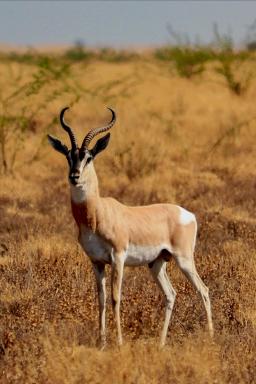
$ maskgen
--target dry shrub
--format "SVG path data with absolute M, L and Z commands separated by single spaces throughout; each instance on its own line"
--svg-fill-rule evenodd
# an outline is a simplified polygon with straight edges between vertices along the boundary
M 208 383 L 214 378 L 214 382 L 218 382 L 220 366 L 219 355 L 219 348 L 214 343 L 210 343 L 205 339 L 205 335 L 199 334 L 188 339 L 185 345 L 183 343 L 179 345 L 166 347 L 164 350 L 159 350 L 157 346 L 153 341 L 145 343 L 142 342 L 128 343 L 120 350 L 114 347 L 109 350 L 102 352 L 82 346 L 71 346 L 63 345 L 63 342 L 54 335 L 49 339 L 44 341 L 44 345 L 46 356 L 46 363 L 44 369 L 44 373 L 47 378 L 49 383 L 73 383 L 92 382 L 101 383 L 118 382 L 133 383 L 137 382 L 142 383 L 160 383 L 164 382 L 183 383 L 189 383 L 193 382 Z M 55 365 L 56 357 L 58 362 Z

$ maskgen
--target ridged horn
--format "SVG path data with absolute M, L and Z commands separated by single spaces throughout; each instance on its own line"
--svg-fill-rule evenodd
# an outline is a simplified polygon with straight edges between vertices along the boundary
M 64 119 L 64 115 L 65 111 L 69 109 L 69 107 L 66 107 L 62 109 L 60 113 L 60 121 L 61 125 L 65 131 L 69 134 L 70 140 L 71 140 L 72 150 L 76 150 L 77 148 L 77 144 L 75 136 L 72 130 L 66 123 Z
M 114 124 L 116 120 L 116 115 L 114 111 L 110 108 L 107 108 L 111 111 L 112 115 L 111 121 L 105 126 L 97 128 L 94 128 L 89 131 L 85 137 L 81 146 L 80 150 L 83 154 L 88 147 L 93 138 L 99 134 L 103 132 L 105 132 L 111 129 Z

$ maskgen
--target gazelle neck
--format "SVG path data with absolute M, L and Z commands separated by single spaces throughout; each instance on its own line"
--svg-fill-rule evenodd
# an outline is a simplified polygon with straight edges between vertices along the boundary
M 73 203 L 78 204 L 86 203 L 89 201 L 91 201 L 99 198 L 98 180 L 97 177 L 94 167 L 93 162 L 91 162 L 86 168 L 84 171 L 83 177 L 83 181 L 79 184 L 75 186 L 75 185 L 70 184 L 71 194 L 71 199 Z

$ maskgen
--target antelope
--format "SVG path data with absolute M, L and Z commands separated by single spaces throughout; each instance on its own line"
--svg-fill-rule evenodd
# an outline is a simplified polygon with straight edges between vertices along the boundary
M 121 290 L 124 266 L 136 267 L 148 265 L 154 279 L 160 288 L 165 297 L 165 317 L 160 340 L 160 346 L 164 346 L 175 300 L 176 293 L 167 275 L 167 262 L 173 257 L 181 270 L 190 281 L 200 295 L 206 312 L 210 336 L 213 336 L 213 326 L 209 290 L 198 275 L 194 261 L 194 252 L 197 229 L 197 222 L 194 214 L 177 205 L 169 204 L 157 204 L 133 207 L 124 205 L 112 197 L 101 197 L 99 192 L 97 176 L 94 167 L 94 158 L 107 147 L 110 137 L 109 132 L 98 140 L 93 147 L 88 149 L 92 139 L 102 133 L 110 130 L 116 122 L 116 114 L 112 109 L 108 108 L 112 114 L 111 121 L 105 126 L 91 129 L 85 137 L 79 149 L 74 133 L 64 120 L 64 113 L 70 107 L 66 107 L 60 111 L 60 124 L 68 134 L 71 142 L 71 150 L 58 139 L 48 134 L 49 142 L 55 150 L 66 156 L 69 166 L 69 181 L 71 193 L 71 203 L 72 213 L 78 227 L 79 233 L 78 240 L 85 252 L 91 260 L 96 279 L 99 304 L 99 336 L 101 347 L 104 348 L 106 341 L 105 319 L 106 305 L 105 268 L 106 263 L 111 265 L 111 291 L 113 312 L 117 328 L 117 344 L 122 345 L 122 335 L 120 321 L 120 308 Z

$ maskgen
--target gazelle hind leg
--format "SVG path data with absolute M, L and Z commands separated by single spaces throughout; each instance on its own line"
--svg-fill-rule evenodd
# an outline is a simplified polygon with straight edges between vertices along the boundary
M 174 304 L 176 295 L 176 293 L 169 280 L 166 269 L 166 263 L 163 259 L 159 258 L 149 265 L 151 273 L 152 273 L 153 277 L 157 283 L 163 293 L 164 293 L 166 302 L 165 315 L 164 325 L 162 330 L 160 342 L 160 346 L 163 347 L 165 344 L 168 328 L 171 317 Z
M 211 305 L 209 295 L 209 291 L 208 287 L 204 284 L 197 271 L 194 263 L 193 252 L 187 256 L 175 255 L 175 259 L 178 265 L 182 271 L 186 276 L 195 288 L 200 295 L 202 299 L 205 309 L 207 316 L 208 325 L 210 336 L 213 337 L 213 325 L 212 318 Z

